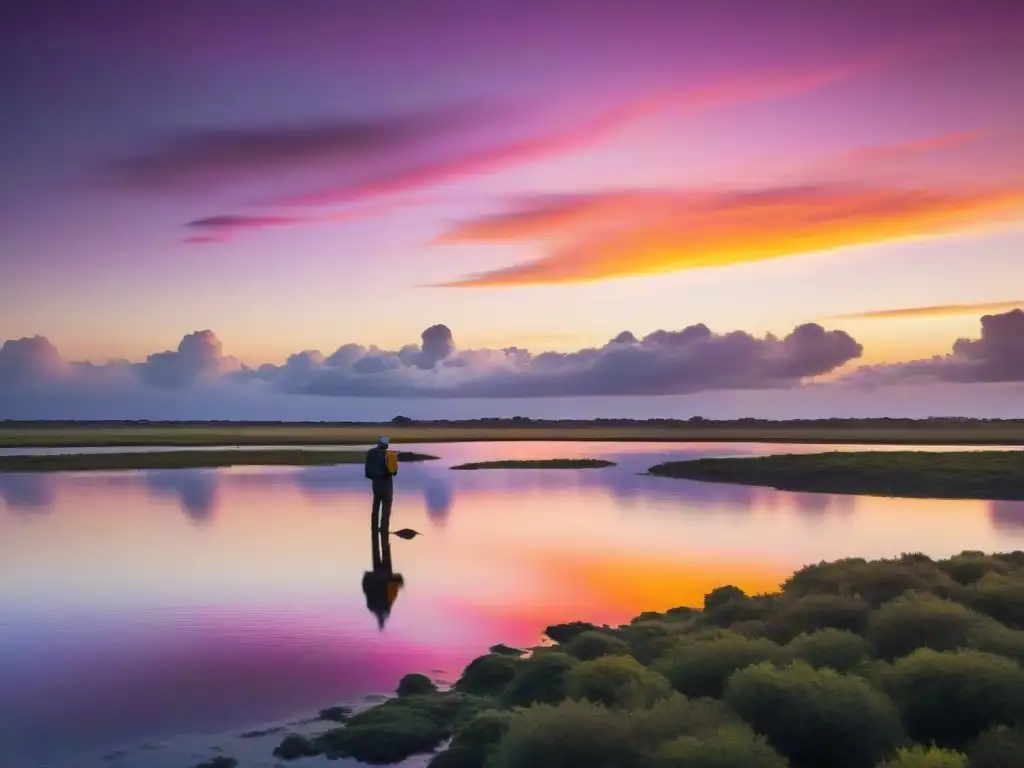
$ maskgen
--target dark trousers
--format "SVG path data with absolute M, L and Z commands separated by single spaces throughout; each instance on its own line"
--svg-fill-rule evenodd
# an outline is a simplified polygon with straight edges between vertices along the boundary
M 393 498 L 393 487 L 389 484 L 387 485 L 375 483 L 373 487 L 373 496 L 371 520 L 371 525 L 374 530 L 389 530 L 390 520 Z

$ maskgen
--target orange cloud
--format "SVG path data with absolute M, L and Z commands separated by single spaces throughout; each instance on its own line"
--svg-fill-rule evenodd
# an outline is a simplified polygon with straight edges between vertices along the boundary
M 925 318 L 964 315 L 976 315 L 980 313 L 1001 313 L 1024 307 L 1024 300 L 968 304 L 955 304 L 897 308 L 839 315 L 833 316 L 828 319 L 881 319 L 904 318 Z
M 908 237 L 936 234 L 990 221 L 995 216 L 1024 207 L 1024 188 L 970 190 L 873 188 L 823 184 L 755 190 L 724 191 L 690 191 L 607 196 L 583 196 L 573 204 L 558 203 L 549 210 L 547 220 L 535 209 L 518 222 L 508 216 L 498 227 L 493 220 L 483 226 L 485 238 L 493 239 L 500 230 L 505 240 L 526 240 L 549 236 L 559 241 L 548 254 L 535 260 L 446 283 L 448 287 L 529 285 L 584 282 L 621 277 L 741 264 Z M 472 223 L 455 232 L 464 243 L 472 237 Z

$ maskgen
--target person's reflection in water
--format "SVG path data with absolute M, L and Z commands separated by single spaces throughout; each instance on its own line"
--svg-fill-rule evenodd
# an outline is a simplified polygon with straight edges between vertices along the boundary
M 362 580 L 362 586 L 368 610 L 376 616 L 379 629 L 383 630 L 399 591 L 404 587 L 404 579 L 402 575 L 394 572 L 391 555 L 389 521 L 385 518 L 379 532 L 371 524 L 372 548 L 372 570 L 364 573 Z

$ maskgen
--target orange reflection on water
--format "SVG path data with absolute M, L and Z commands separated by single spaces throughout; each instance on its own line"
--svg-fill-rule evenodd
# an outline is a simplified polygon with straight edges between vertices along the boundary
M 733 584 L 752 594 L 775 591 L 793 569 L 789 564 L 767 559 L 757 562 L 723 559 L 713 560 L 687 559 L 675 562 L 662 559 L 631 559 L 622 554 L 592 555 L 550 549 L 523 553 L 517 564 L 535 579 L 550 586 L 542 592 L 519 593 L 502 602 L 472 603 L 454 601 L 452 608 L 470 614 L 507 633 L 511 642 L 533 637 L 547 625 L 564 621 L 584 620 L 596 623 L 621 624 L 644 611 L 660 611 L 679 606 L 700 607 L 705 595 L 718 585 Z

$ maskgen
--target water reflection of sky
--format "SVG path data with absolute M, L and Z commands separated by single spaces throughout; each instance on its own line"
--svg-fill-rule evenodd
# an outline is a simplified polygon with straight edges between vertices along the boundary
M 549 444 L 432 445 L 443 461 L 402 465 L 392 527 L 411 527 L 425 534 L 411 542 L 393 541 L 393 561 L 406 580 L 383 634 L 367 611 L 359 582 L 370 561 L 369 498 L 359 466 L 0 475 L 0 658 L 0 742 L 39 746 L 56 720 L 65 746 L 159 737 L 161 733 L 227 728 L 298 714 L 366 692 L 390 690 L 405 671 L 455 670 L 492 642 L 531 643 L 546 623 L 575 618 L 617 622 L 644 610 L 696 603 L 708 589 L 729 581 L 753 591 L 771 589 L 792 570 L 807 562 L 850 555 L 877 557 L 918 550 L 942 556 L 965 549 L 1014 550 L 1024 538 L 1024 504 L 1015 502 L 937 501 L 784 493 L 765 489 L 654 478 L 637 474 L 658 461 L 679 457 L 821 450 L 820 446 Z M 448 467 L 465 460 L 596 455 L 620 462 L 614 469 L 452 472 Z

